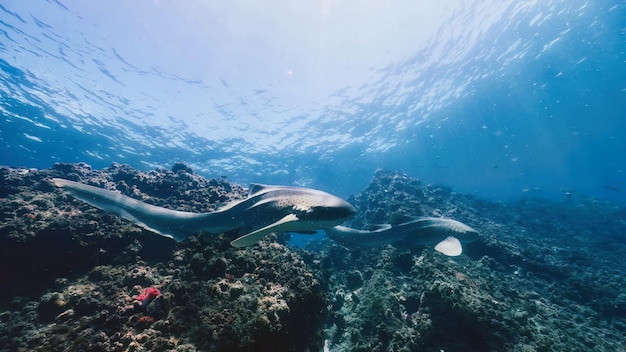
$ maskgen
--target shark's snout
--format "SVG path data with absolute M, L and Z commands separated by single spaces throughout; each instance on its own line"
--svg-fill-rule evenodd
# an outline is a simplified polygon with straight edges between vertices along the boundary
M 344 200 L 342 200 L 342 204 L 340 207 L 345 214 L 346 220 L 351 219 L 355 216 L 356 212 L 356 210 L 353 205 L 348 202 Z
M 339 224 L 354 217 L 356 213 L 356 209 L 348 202 L 340 198 L 335 197 L 332 202 L 326 202 L 325 204 L 311 207 L 306 216 L 310 220 L 314 220 L 323 221 L 327 223 Z

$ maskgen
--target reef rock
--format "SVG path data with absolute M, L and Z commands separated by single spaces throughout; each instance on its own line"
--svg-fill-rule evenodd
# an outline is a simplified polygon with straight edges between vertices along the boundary
M 220 204 L 246 197 L 246 189 L 223 179 L 205 179 L 183 164 L 177 164 L 170 170 L 140 171 L 119 163 L 99 171 L 85 164 L 57 164 L 46 170 L 0 167 L 0 351 L 434 351 L 626 351 L 624 332 L 626 328 L 626 267 L 620 264 L 626 254 L 626 210 L 576 193 L 559 202 L 525 198 L 510 204 L 489 202 L 395 172 L 378 170 L 365 190 L 347 199 L 357 208 L 357 215 L 348 226 L 362 229 L 385 222 L 393 214 L 451 217 L 479 230 L 480 239 L 464 247 L 463 256 L 450 258 L 424 246 L 397 248 L 390 245 L 349 250 L 327 239 L 311 242 L 306 249 L 291 246 L 283 234 L 270 235 L 255 245 L 238 250 L 229 244 L 236 233 L 193 236 L 178 244 L 72 198 L 50 184 L 51 177 L 62 177 L 117 191 L 152 204 L 193 212 L 214 211 Z
M 454 258 L 444 256 L 427 247 L 396 248 L 391 245 L 351 250 L 330 242 L 310 248 L 320 253 L 323 268 L 327 270 L 331 303 L 326 333 L 325 351 L 577 351 L 598 350 L 613 351 L 626 349 L 623 336 L 626 320 L 619 287 L 626 285 L 625 266 L 617 265 L 626 254 L 626 221 L 624 209 L 586 198 L 568 199 L 561 203 L 528 198 L 511 204 L 492 203 L 438 186 L 425 184 L 402 173 L 379 170 L 364 191 L 347 199 L 357 208 L 357 215 L 349 226 L 360 229 L 385 222 L 394 212 L 405 215 L 445 216 L 465 223 L 480 231 L 480 240 L 467 246 L 465 254 Z M 607 306 L 608 302 L 615 302 L 613 309 Z
M 211 211 L 221 203 L 244 198 L 247 192 L 244 188 L 221 179 L 208 180 L 192 173 L 189 167 L 177 165 L 173 171 L 157 170 L 145 173 L 124 165 L 115 164 L 98 172 L 83 164 L 57 164 L 52 169 L 42 170 L 0 168 L 0 184 L 2 220 L 0 224 L 0 277 L 2 317 L 0 324 L 0 349 L 4 351 L 26 350 L 35 351 L 186 351 L 319 350 L 323 344 L 322 331 L 326 302 L 319 270 L 312 270 L 299 254 L 291 250 L 272 236 L 251 247 L 237 250 L 229 245 L 229 234 L 192 238 L 180 243 L 146 231 L 124 220 L 93 208 L 55 189 L 49 181 L 50 177 L 62 177 L 112 189 L 149 203 L 186 211 Z

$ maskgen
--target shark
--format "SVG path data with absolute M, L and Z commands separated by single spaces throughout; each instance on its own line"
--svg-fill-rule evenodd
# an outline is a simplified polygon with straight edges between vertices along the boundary
M 61 178 L 53 178 L 52 182 L 72 196 L 99 209 L 112 213 L 152 232 L 181 242 L 192 235 L 200 233 L 218 234 L 239 229 L 239 235 L 229 243 L 238 248 L 253 245 L 268 234 L 278 232 L 289 232 L 312 233 L 317 230 L 335 226 L 354 217 L 356 210 L 350 203 L 338 197 L 322 191 L 308 188 L 257 184 L 250 184 L 248 197 L 243 200 L 228 203 L 212 212 L 197 213 L 173 210 L 149 204 L 113 191 Z
M 462 243 L 466 244 L 477 240 L 479 236 L 478 232 L 469 226 L 453 219 L 434 217 L 416 217 L 400 215 L 392 215 L 388 224 L 375 225 L 373 230 L 359 230 L 339 225 L 324 229 L 329 238 L 347 247 L 371 247 L 389 244 L 400 247 L 420 245 L 434 245 L 435 250 L 449 256 L 460 256 L 463 250 Z

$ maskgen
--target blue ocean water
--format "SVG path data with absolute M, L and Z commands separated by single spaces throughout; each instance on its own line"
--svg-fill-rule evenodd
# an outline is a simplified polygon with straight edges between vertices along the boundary
M 172 166 L 176 162 L 185 162 L 207 178 L 225 176 L 238 183 L 258 182 L 316 187 L 344 196 L 362 190 L 377 168 L 392 169 L 463 192 L 495 200 L 506 200 L 528 195 L 557 199 L 579 193 L 626 205 L 626 4 L 618 0 L 596 1 L 568 0 L 542 1 L 464 1 L 430 4 L 402 1 L 382 5 L 377 2 L 277 2 L 259 5 L 242 2 L 155 2 L 13 1 L 0 3 L 0 165 L 48 168 L 55 162 L 86 162 L 98 169 L 119 161 L 141 169 Z

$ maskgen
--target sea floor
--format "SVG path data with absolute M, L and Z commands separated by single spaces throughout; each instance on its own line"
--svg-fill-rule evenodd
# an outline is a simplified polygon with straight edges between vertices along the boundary
M 85 164 L 57 164 L 46 170 L 0 167 L 0 351 L 603 351 L 626 351 L 626 245 L 626 209 L 577 194 L 557 202 L 528 198 L 511 203 L 493 203 L 389 171 L 377 171 L 366 189 L 348 199 L 357 209 L 357 217 L 347 225 L 357 228 L 383 223 L 393 214 L 443 216 L 464 222 L 479 231 L 481 239 L 465 247 L 460 257 L 446 257 L 426 245 L 400 249 L 390 245 L 361 249 L 347 249 L 328 239 L 313 242 L 303 248 L 289 245 L 289 234 L 270 235 L 256 245 L 240 249 L 228 245 L 236 233 L 198 235 L 177 243 L 94 208 L 66 194 L 51 183 L 51 177 L 63 177 L 120 192 L 149 203 L 180 210 L 198 212 L 215 210 L 217 205 L 246 198 L 246 189 L 225 179 L 205 179 L 179 163 L 173 169 L 142 172 L 125 165 L 114 164 L 100 171 Z

